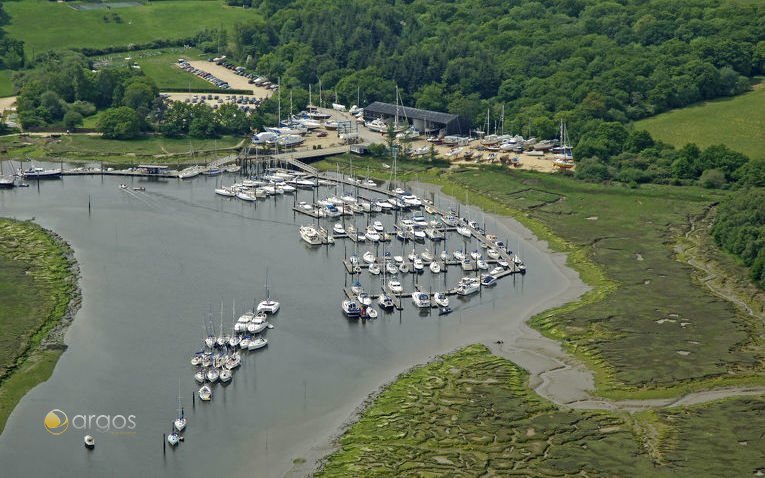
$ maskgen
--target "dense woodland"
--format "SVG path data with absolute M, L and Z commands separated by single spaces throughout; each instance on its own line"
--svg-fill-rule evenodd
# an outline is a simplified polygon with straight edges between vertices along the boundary
M 720 205 L 712 232 L 715 241 L 724 249 L 740 257 L 744 264 L 750 268 L 751 277 L 761 288 L 765 289 L 765 189 L 761 187 L 741 190 L 734 193 Z M 765 168 L 760 164 L 759 186 L 765 186 Z

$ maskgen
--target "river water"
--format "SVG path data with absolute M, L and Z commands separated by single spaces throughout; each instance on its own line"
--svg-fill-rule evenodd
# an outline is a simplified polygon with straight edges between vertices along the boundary
M 373 322 L 347 321 L 339 311 L 343 285 L 349 284 L 341 260 L 356 250 L 351 242 L 325 247 L 309 247 L 300 240 L 296 227 L 311 220 L 294 214 L 291 195 L 250 204 L 213 195 L 216 181 L 233 182 L 233 178 L 201 178 L 185 181 L 92 176 L 34 183 L 29 188 L 0 191 L 0 215 L 33 220 L 56 232 L 71 244 L 81 268 L 82 306 L 66 335 L 67 348 L 50 379 L 29 392 L 15 408 L 0 439 L 0 468 L 3 476 L 252 476 L 283 476 L 308 450 L 327 439 L 371 391 L 408 367 L 463 345 L 493 338 L 497 329 L 520 318 L 514 311 L 532 309 L 567 288 L 568 281 L 543 250 L 513 232 L 488 227 L 521 253 L 530 272 L 524 277 L 508 278 L 466 301 L 451 297 L 454 311 L 450 316 L 422 315 L 406 300 L 403 313 L 383 314 Z M 204 321 L 220 324 L 222 303 L 224 325 L 231 329 L 233 300 L 238 314 L 263 296 L 267 269 L 273 297 L 283 304 L 268 333 L 269 346 L 261 351 L 245 353 L 244 362 L 228 386 L 215 385 L 213 402 L 191 404 L 197 388 L 188 359 L 200 348 Z M 181 398 L 189 420 L 184 443 L 163 453 L 163 433 L 169 432 L 176 412 L 179 379 Z M 52 408 L 65 412 L 72 423 L 65 433 L 54 437 L 45 430 L 43 419 Z M 456 269 L 429 285 L 429 270 L 421 278 L 424 288 L 452 288 L 462 274 Z M 110 429 L 84 428 L 77 415 L 110 415 Z M 86 432 L 96 436 L 96 449 L 88 453 L 81 444 Z M 462 240 L 453 233 L 446 244 L 449 250 L 463 247 Z M 362 283 L 376 291 L 380 281 L 365 274 Z M 122 416 L 134 415 L 135 429 L 122 428 Z M 147 188 L 145 192 L 124 191 L 118 187 L 120 183 Z M 388 228 L 393 224 L 393 215 L 379 215 Z M 301 191 L 298 200 L 311 201 L 311 192 Z M 401 243 L 393 241 L 393 254 L 401 254 Z M 412 278 L 403 281 L 411 291 Z M 359 244 L 358 255 L 369 247 Z

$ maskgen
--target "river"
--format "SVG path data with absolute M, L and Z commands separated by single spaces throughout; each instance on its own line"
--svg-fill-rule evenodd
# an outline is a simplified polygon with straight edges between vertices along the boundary
M 293 213 L 291 195 L 250 204 L 213 195 L 216 181 L 233 182 L 233 177 L 199 178 L 188 181 L 89 176 L 67 177 L 60 181 L 32 182 L 29 188 L 0 191 L 0 215 L 33 220 L 58 233 L 71 244 L 81 268 L 82 305 L 65 337 L 69 349 L 62 355 L 51 378 L 28 393 L 13 412 L 0 439 L 0 466 L 3 476 L 259 476 L 284 476 L 294 462 L 331 436 L 370 392 L 411 366 L 462 345 L 488 340 L 569 289 L 571 281 L 543 247 L 490 220 L 489 228 L 521 253 L 529 271 L 527 275 L 507 278 L 465 302 L 452 296 L 454 311 L 450 316 L 422 315 L 406 300 L 403 313 L 383 314 L 373 322 L 347 321 L 338 309 L 347 279 L 341 259 L 355 251 L 352 243 L 341 241 L 330 247 L 309 247 L 300 240 L 296 227 L 311 220 Z M 231 328 L 233 300 L 238 314 L 263 296 L 267 269 L 273 297 L 283 304 L 268 333 L 269 346 L 261 351 L 245 353 L 244 362 L 228 386 L 215 385 L 213 402 L 191 404 L 197 388 L 188 359 L 200 348 L 204 321 L 220 324 L 222 303 L 224 326 Z M 179 379 L 182 399 L 189 421 L 183 444 L 163 452 L 163 434 L 169 431 L 176 412 Z M 68 430 L 57 437 L 47 432 L 42 420 L 52 408 L 65 412 L 72 422 Z M 430 286 L 430 271 L 422 275 L 423 287 L 452 287 L 462 274 L 455 269 Z M 78 415 L 109 415 L 109 429 L 84 428 Z M 81 444 L 86 432 L 96 436 L 96 449 L 88 453 Z M 462 240 L 452 233 L 447 243 L 449 249 L 462 248 Z M 122 428 L 122 416 L 134 415 L 135 429 Z M 146 192 L 120 190 L 121 183 L 146 187 Z M 365 273 L 363 283 L 369 289 L 380 283 Z M 393 215 L 379 215 L 388 229 L 393 224 Z M 311 201 L 311 192 L 301 191 L 298 200 Z M 394 253 L 401 254 L 401 243 L 393 241 Z M 359 245 L 359 256 L 369 246 Z

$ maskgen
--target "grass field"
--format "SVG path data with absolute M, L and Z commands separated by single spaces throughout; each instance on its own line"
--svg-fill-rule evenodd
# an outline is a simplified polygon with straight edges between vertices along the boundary
M 154 50 L 144 50 L 93 58 L 96 60 L 104 60 L 114 66 L 126 66 L 135 62 L 139 65 L 144 73 L 156 83 L 160 90 L 168 88 L 212 88 L 211 84 L 200 78 L 179 68 L 176 61 L 180 58 L 191 60 L 205 59 L 209 56 L 194 48 L 166 48 Z
M 762 460 L 765 399 L 718 402 L 709 406 L 658 412 L 652 417 L 633 418 L 609 412 L 570 411 L 557 408 L 527 389 L 527 374 L 509 361 L 492 355 L 483 346 L 471 346 L 402 375 L 379 395 L 361 417 L 339 440 L 340 449 L 331 456 L 316 477 L 441 476 L 468 477 L 501 476 L 555 477 L 590 476 L 671 477 L 724 476 L 753 476 Z M 656 439 L 658 452 L 650 454 L 644 440 L 649 439 L 636 433 L 644 421 L 659 426 L 664 434 Z
M 572 253 L 571 258 L 578 264 L 592 262 L 597 270 L 584 269 L 585 280 L 598 287 L 578 304 L 570 304 L 536 317 L 531 323 L 548 335 L 563 342 L 566 348 L 592 366 L 596 373 L 597 393 L 615 398 L 665 396 L 712 385 L 762 380 L 764 346 L 756 339 L 763 335 L 763 324 L 744 315 L 730 303 L 712 294 L 693 279 L 693 268 L 675 259 L 673 247 L 691 215 L 701 214 L 707 205 L 720 199 L 719 193 L 693 188 L 645 186 L 638 189 L 583 183 L 559 176 L 487 168 L 482 170 L 466 170 L 449 174 L 443 183 L 467 187 L 480 205 L 481 197 L 490 199 L 484 207 L 503 205 L 516 210 L 517 216 L 543 225 L 534 232 L 544 237 L 545 229 L 563 240 L 561 248 Z M 598 277 L 598 270 L 603 271 L 606 277 Z
M 236 146 L 243 138 L 227 136 L 217 139 L 166 138 L 161 136 L 150 136 L 139 139 L 125 141 L 104 139 L 99 136 L 79 135 L 63 135 L 58 138 L 31 136 L 27 137 L 13 136 L 0 138 L 0 151 L 11 157 L 27 157 L 35 159 L 54 158 L 63 158 L 75 160 L 102 160 L 111 164 L 133 164 L 143 161 L 174 164 L 180 162 L 212 158 L 218 155 L 231 154 L 223 150 Z M 192 149 L 194 153 L 194 159 L 189 153 Z
M 765 159 L 765 85 L 761 82 L 754 91 L 732 98 L 707 102 L 668 112 L 637 122 L 636 127 L 650 132 L 653 137 L 679 147 L 689 143 L 695 143 L 701 147 L 722 143 L 753 158 Z
M 6 97 L 15 95 L 15 90 L 12 83 L 11 78 L 14 72 L 10 70 L 0 70 L 0 97 Z
M 65 256 L 65 251 L 46 231 L 32 223 L 0 219 L 0 302 L 0 393 L 0 431 L 18 400 L 32 387 L 49 376 L 60 352 L 37 350 L 39 343 L 65 314 L 74 286 L 69 260 Z
M 4 28 L 10 37 L 24 41 L 27 56 L 53 49 L 76 48 L 86 47 L 97 48 L 145 43 L 158 39 L 177 39 L 190 37 L 199 31 L 208 28 L 230 27 L 233 23 L 255 17 L 259 15 L 255 9 L 245 9 L 226 6 L 224 2 L 217 0 L 172 0 L 148 3 L 135 7 L 79 11 L 70 7 L 68 3 L 58 3 L 45 0 L 23 0 L 3 3 L 5 10 L 11 17 L 11 23 Z M 121 22 L 115 22 L 111 15 L 119 15 Z M 103 19 L 106 15 L 108 22 Z

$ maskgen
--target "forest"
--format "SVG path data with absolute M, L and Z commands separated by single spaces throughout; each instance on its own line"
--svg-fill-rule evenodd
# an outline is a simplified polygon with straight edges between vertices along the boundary
M 743 189 L 734 193 L 721 203 L 712 230 L 713 237 L 719 246 L 740 258 L 745 265 L 750 268 L 751 279 L 761 288 L 765 290 L 765 189 L 760 188 Z M 760 167 L 759 186 L 765 186 L 765 177 L 762 165 Z

